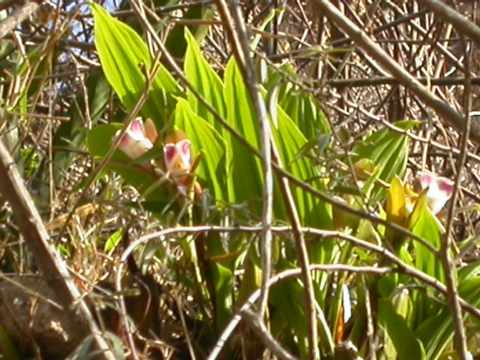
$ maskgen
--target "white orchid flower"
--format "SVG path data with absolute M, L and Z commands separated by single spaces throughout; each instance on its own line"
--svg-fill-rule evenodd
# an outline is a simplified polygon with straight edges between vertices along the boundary
M 120 141 L 119 149 L 127 155 L 131 159 L 137 159 L 153 148 L 156 139 L 158 135 L 156 131 L 155 126 L 149 118 L 144 125 L 142 119 L 139 117 L 132 121 L 130 125 Z
M 451 196 L 453 192 L 454 188 L 454 182 L 449 179 L 444 177 L 440 177 L 430 172 L 423 171 L 419 173 L 419 180 L 422 190 L 427 189 L 426 196 L 427 196 L 428 204 L 431 210 L 434 214 L 438 214 L 442 209 Z

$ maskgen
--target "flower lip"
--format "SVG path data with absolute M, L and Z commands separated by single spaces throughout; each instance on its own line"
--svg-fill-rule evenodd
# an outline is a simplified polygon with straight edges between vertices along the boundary
M 171 174 L 175 176 L 182 175 L 186 174 L 189 170 L 191 166 L 191 143 L 188 139 L 184 139 L 174 143 L 168 143 L 164 145 L 164 159 L 166 168 Z
M 445 192 L 445 193 L 449 194 L 449 196 L 453 193 L 454 187 L 454 182 L 448 179 L 444 178 L 440 178 L 439 181 L 438 185 L 440 190 Z

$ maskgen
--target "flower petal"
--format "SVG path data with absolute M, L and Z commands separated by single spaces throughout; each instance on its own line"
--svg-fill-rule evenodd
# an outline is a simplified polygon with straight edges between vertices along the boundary
M 184 140 L 179 141 L 176 145 L 178 151 L 183 163 L 184 168 L 190 168 L 191 162 L 191 143 L 188 139 L 184 139 Z
M 433 213 L 436 214 L 440 212 L 453 193 L 454 184 L 453 181 L 447 178 L 443 177 L 436 176 L 435 174 L 427 172 L 421 172 L 420 175 L 420 182 L 423 189 L 428 189 L 426 194 L 429 206 Z
M 140 157 L 153 147 L 152 143 L 149 139 L 145 137 L 144 128 L 141 118 L 136 118 L 132 122 L 122 138 L 119 145 L 119 149 L 127 155 L 131 159 L 136 159 Z
M 178 155 L 177 149 L 174 143 L 168 143 L 166 144 L 165 144 L 163 149 L 164 153 L 164 160 L 167 171 L 171 171 L 174 166 L 175 161 Z
M 158 138 L 158 133 L 155 125 L 152 119 L 148 118 L 145 122 L 144 126 L 145 128 L 145 136 L 149 139 L 152 144 L 155 144 Z
M 129 131 L 135 136 L 145 136 L 144 133 L 144 128 L 142 120 L 140 117 L 138 117 L 132 121 L 129 127 L 128 131 Z

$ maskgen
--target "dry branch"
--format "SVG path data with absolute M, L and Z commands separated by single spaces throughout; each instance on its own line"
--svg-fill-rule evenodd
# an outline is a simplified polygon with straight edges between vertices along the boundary
M 57 254 L 55 249 L 49 241 L 49 236 L 41 218 L 9 152 L 0 139 L 0 193 L 11 205 L 20 231 L 36 262 L 51 289 L 55 292 L 56 296 L 54 300 L 62 306 L 65 311 L 70 313 L 72 321 L 86 336 L 90 334 L 93 338 L 99 351 L 104 352 L 103 357 L 107 359 L 114 359 L 108 345 L 101 335 L 90 311 L 70 276 L 65 264 Z

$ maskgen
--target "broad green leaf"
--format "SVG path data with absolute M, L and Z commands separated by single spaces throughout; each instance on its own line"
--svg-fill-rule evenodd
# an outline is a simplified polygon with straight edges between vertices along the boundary
M 353 151 L 359 159 L 369 159 L 375 164 L 377 169 L 376 176 L 385 182 L 390 183 L 395 175 L 401 178 L 404 176 L 408 158 L 409 138 L 401 133 L 388 129 L 384 129 L 374 133 L 361 142 L 354 146 Z M 406 120 L 393 124 L 397 127 L 403 130 L 411 129 L 417 126 L 420 122 L 411 120 Z M 379 200 L 384 191 L 382 188 L 377 188 L 372 194 L 374 200 Z
M 396 356 L 399 360 L 417 360 L 427 359 L 424 348 L 421 342 L 410 329 L 407 325 L 404 318 L 397 313 L 388 299 L 381 299 L 379 302 L 379 311 L 378 316 L 380 324 L 384 327 L 395 348 Z M 387 358 L 393 358 L 391 354 L 386 354 Z
M 193 147 L 193 155 L 201 153 L 203 158 L 200 161 L 197 174 L 204 182 L 214 196 L 216 200 L 228 200 L 228 191 L 226 182 L 228 175 L 225 161 L 227 152 L 225 142 L 211 124 L 194 113 L 187 101 L 183 99 L 178 99 L 175 114 L 175 126 L 185 132 Z
M 295 123 L 303 134 L 308 140 L 315 139 L 321 134 L 327 134 L 331 133 L 330 125 L 317 100 L 312 95 L 293 89 L 292 90 L 286 91 L 280 103 L 280 105 Z
M 416 331 L 424 344 L 427 352 L 428 359 L 434 360 L 439 359 L 453 340 L 454 328 L 451 310 L 447 307 L 445 298 L 443 298 L 445 305 L 441 306 L 437 306 L 437 314 L 424 318 Z M 480 278 L 479 274 L 480 268 L 479 263 L 477 262 L 459 270 L 459 283 L 458 287 L 460 296 L 476 307 L 480 307 Z
M 261 208 L 259 201 L 262 193 L 263 175 L 261 161 L 252 154 L 232 135 L 228 133 L 225 137 L 229 146 L 232 150 L 232 156 L 231 163 L 227 164 L 233 189 L 231 200 L 237 202 L 244 202 L 246 201 L 251 203 L 250 209 L 258 214 Z M 227 110 L 227 120 L 231 126 L 235 129 L 254 147 L 259 149 L 259 128 L 255 113 L 252 106 L 250 96 L 244 84 L 242 76 L 233 56 L 228 63 L 225 71 L 224 80 L 225 86 L 224 93 Z
M 151 69 L 153 61 L 146 44 L 138 34 L 126 24 L 109 15 L 107 11 L 99 5 L 91 3 L 95 25 L 95 43 L 100 61 L 106 77 L 112 87 L 126 108 L 131 109 L 137 101 L 145 87 L 145 77 L 146 71 Z M 173 96 L 179 93 L 179 88 L 175 80 L 164 66 L 160 65 L 158 73 L 151 86 L 148 98 L 141 113 L 146 117 L 152 118 L 161 129 L 173 109 L 174 100 Z M 145 69 L 141 70 L 143 65 Z
M 196 26 L 193 22 L 189 25 L 184 25 L 178 22 L 169 33 L 165 45 L 172 55 L 178 58 L 183 58 L 188 47 L 188 43 L 184 36 L 185 32 L 193 33 L 193 36 L 199 41 L 207 35 L 209 30 L 209 25 L 200 25 Z M 192 4 L 182 16 L 182 19 L 188 22 L 190 20 L 208 20 L 214 17 L 214 12 L 210 4 Z
M 216 305 L 216 321 L 217 329 L 220 333 L 226 325 L 230 321 L 233 308 L 233 301 L 232 292 L 234 288 L 234 277 L 232 272 L 229 268 L 217 263 L 212 263 L 212 279 L 215 287 Z
M 437 251 L 441 246 L 442 228 L 435 216 L 430 212 L 425 193 L 419 197 L 419 198 L 412 214 L 410 227 L 412 232 L 430 243 Z M 433 253 L 418 241 L 414 241 L 415 255 L 415 264 L 418 269 L 438 279 L 439 281 L 444 282 L 445 277 L 442 263 L 438 256 Z
M 427 317 L 423 323 L 422 322 L 416 331 L 417 336 L 421 340 L 425 347 L 427 358 L 434 360 L 438 359 L 449 343 L 453 338 L 454 331 L 451 313 L 446 309 L 435 315 Z
M 277 126 L 272 123 L 272 130 L 279 153 L 285 169 L 301 180 L 310 182 L 312 178 L 316 177 L 317 173 L 311 161 L 300 155 L 301 150 L 308 141 L 295 124 L 281 108 L 278 108 L 278 119 Z M 332 222 L 331 207 L 327 204 L 317 198 L 297 187 L 292 188 L 293 193 L 302 223 L 311 226 L 319 226 L 324 228 L 332 226 Z M 318 188 L 323 188 L 323 184 L 318 180 L 312 184 Z M 280 200 L 283 204 L 281 197 L 277 194 L 277 205 Z
M 303 305 L 304 301 L 303 288 L 298 281 L 290 281 L 290 280 L 273 287 L 271 290 L 270 300 L 272 304 L 272 322 L 275 326 L 271 329 L 274 337 L 283 343 L 289 343 L 298 348 L 293 350 L 299 352 L 302 359 L 307 358 L 307 320 L 305 314 Z
M 218 113 L 221 117 L 226 118 L 226 108 L 223 91 L 224 87 L 220 78 L 210 65 L 203 55 L 197 42 L 192 34 L 187 29 L 185 35 L 188 45 L 187 51 L 185 56 L 184 71 L 187 78 L 192 85 L 202 96 Z M 196 96 L 188 89 L 187 97 L 192 109 L 200 116 L 211 123 L 220 133 L 223 133 L 223 127 L 215 121 L 213 116 L 204 105 L 200 103 Z

